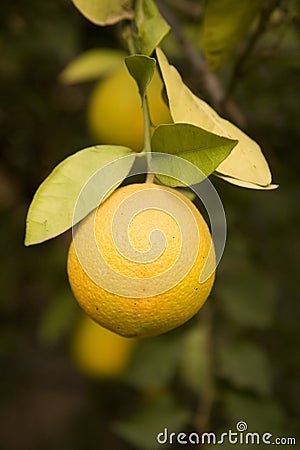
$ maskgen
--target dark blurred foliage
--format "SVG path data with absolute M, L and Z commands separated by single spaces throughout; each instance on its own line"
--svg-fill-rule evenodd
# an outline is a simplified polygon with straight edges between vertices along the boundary
M 67 63 L 84 50 L 98 46 L 121 47 L 119 26 L 99 28 L 87 22 L 67 0 L 40 2 L 36 0 L 1 1 L 0 10 L 0 148 L 1 156 L 0 177 L 1 251 L 0 296 L 0 450 L 101 449 L 156 448 L 155 433 L 169 424 L 170 429 L 216 431 L 235 429 L 236 421 L 245 420 L 253 431 L 266 431 L 278 436 L 295 436 L 299 433 L 300 399 L 300 327 L 299 265 L 300 245 L 299 232 L 300 212 L 299 99 L 300 59 L 299 9 L 294 21 L 285 20 L 290 5 L 297 6 L 296 2 L 282 2 L 277 25 L 263 34 L 238 79 L 234 99 L 247 119 L 247 132 L 260 143 L 270 164 L 278 190 L 267 192 L 242 189 L 218 180 L 213 180 L 223 201 L 228 223 L 228 241 L 211 298 L 198 316 L 187 325 L 164 336 L 141 342 L 127 375 L 119 382 L 93 382 L 76 371 L 69 358 L 69 341 L 73 326 L 80 313 L 67 284 L 65 265 L 70 233 L 42 245 L 26 248 L 23 244 L 26 211 L 36 188 L 58 162 L 75 151 L 94 143 L 86 130 L 85 107 L 91 85 L 63 86 L 58 81 L 59 74 Z M 176 63 L 192 84 L 192 76 L 177 53 Z M 231 69 L 230 64 L 220 74 L 225 84 Z

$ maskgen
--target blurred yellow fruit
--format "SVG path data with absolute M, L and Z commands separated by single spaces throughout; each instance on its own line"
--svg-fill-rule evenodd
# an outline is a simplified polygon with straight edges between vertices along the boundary
M 74 331 L 71 341 L 71 355 L 74 362 L 80 371 L 89 376 L 97 378 L 115 378 L 123 374 L 127 367 L 131 356 L 138 339 L 124 338 L 104 328 L 97 324 L 91 319 L 84 314 Z
M 141 99 L 138 92 L 138 88 L 136 83 L 129 73 L 125 65 L 119 70 L 97 84 L 91 96 L 88 106 L 88 111 L 87 115 L 88 123 L 91 133 L 102 144 L 107 144 L 124 145 L 136 151 L 141 151 L 143 147 L 144 133 L 143 116 Z M 169 111 L 161 96 L 163 84 L 157 71 L 154 76 L 149 85 L 147 91 L 151 120 L 154 126 L 164 123 L 171 123 L 172 121 Z
M 118 189 L 79 225 L 69 249 L 68 260 L 68 274 L 71 287 L 77 300 L 86 313 L 101 325 L 121 335 L 129 337 L 142 337 L 159 335 L 184 323 L 196 314 L 209 295 L 214 280 L 215 262 L 212 241 L 208 227 L 199 211 L 192 202 L 183 195 L 173 189 L 158 185 L 147 183 L 127 185 Z M 209 268 L 206 279 L 199 280 L 206 262 Z

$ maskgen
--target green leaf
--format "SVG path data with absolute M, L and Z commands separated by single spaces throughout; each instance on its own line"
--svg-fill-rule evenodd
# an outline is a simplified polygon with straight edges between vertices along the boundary
M 84 149 L 70 156 L 60 163 L 43 182 L 38 189 L 29 208 L 27 219 L 25 245 L 37 244 L 54 237 L 62 233 L 81 220 L 99 204 L 100 200 L 105 198 L 121 183 L 128 173 L 135 159 L 135 153 L 127 147 L 102 145 Z M 80 203 L 80 209 L 76 206 L 82 190 L 86 186 L 84 201 Z M 94 176 L 93 183 L 86 184 Z M 75 207 L 76 211 L 75 223 L 74 216 Z
M 218 365 L 218 372 L 221 377 L 229 381 L 238 388 L 243 389 L 249 389 L 261 395 L 267 395 L 271 392 L 272 380 L 271 369 L 269 361 L 265 352 L 256 344 L 249 342 L 240 342 L 227 345 L 220 349 Z
M 156 337 L 149 340 L 145 340 L 141 341 L 134 354 L 133 359 L 127 372 L 123 380 L 138 388 L 147 389 L 156 389 L 164 387 L 167 385 L 173 376 L 178 364 L 182 349 L 180 336 L 177 336 L 175 332 L 170 334 Z
M 69 84 L 85 82 L 96 80 L 108 74 L 122 65 L 122 63 L 126 54 L 120 50 L 104 48 L 97 48 L 86 51 L 74 59 L 68 64 L 60 75 L 60 80 L 64 83 Z
M 184 195 L 192 202 L 196 199 L 196 195 L 195 192 L 188 187 L 187 188 L 183 187 L 178 187 L 177 191 Z
M 227 416 L 231 424 L 235 425 L 228 428 L 236 429 L 236 424 L 242 420 L 246 422 L 248 426 L 248 431 L 264 433 L 267 432 L 275 433 L 277 431 L 279 436 L 282 431 L 284 432 L 285 414 L 284 410 L 280 404 L 274 399 L 268 399 L 256 398 L 252 396 L 238 392 L 226 391 L 221 397 L 221 402 L 224 407 Z
M 74 298 L 71 293 L 70 288 L 65 291 L 59 292 L 50 304 L 45 310 L 40 320 L 38 334 L 39 332 L 39 339 L 46 344 L 54 344 L 65 335 L 78 316 L 80 309 L 78 306 L 77 302 L 74 302 Z
M 206 394 L 209 387 L 209 368 L 210 360 L 208 340 L 208 327 L 204 324 L 197 322 L 197 326 L 191 328 L 186 331 L 184 338 L 180 364 L 180 370 L 181 376 L 186 385 L 196 394 L 199 395 Z
M 132 55 L 134 56 L 129 56 L 125 58 L 125 62 L 129 72 L 136 82 L 138 86 L 141 98 L 143 98 L 146 92 L 147 87 L 149 84 L 154 74 L 155 69 L 156 65 L 156 60 L 147 56 L 143 55 Z
M 221 136 L 227 137 L 233 139 L 237 139 L 239 142 L 230 154 L 217 168 L 216 174 L 227 177 L 226 180 L 230 182 L 239 180 L 246 183 L 246 187 L 251 187 L 259 189 L 271 189 L 277 187 L 276 185 L 271 185 L 271 174 L 267 163 L 258 144 L 237 127 L 228 121 L 222 118 L 205 102 L 193 94 L 183 82 L 177 70 L 168 63 L 167 59 L 161 50 L 156 49 L 159 63 L 166 87 L 170 109 L 174 122 L 181 123 L 189 123 Z
M 169 394 L 165 394 L 155 399 L 149 404 L 147 404 L 134 415 L 127 420 L 116 422 L 113 426 L 113 431 L 132 445 L 142 450 L 154 450 L 163 446 L 158 442 L 157 437 L 159 433 L 163 433 L 165 428 L 172 432 L 177 432 L 183 429 L 189 421 L 191 414 L 188 410 L 179 405 L 175 399 Z
M 169 31 L 170 27 L 161 15 L 155 4 L 153 0 L 137 0 L 136 5 L 136 22 L 138 30 L 138 42 L 139 52 L 149 56 L 153 53 L 154 49 L 158 46 Z
M 255 17 L 262 8 L 263 4 L 262 0 L 238 0 L 209 0 L 206 5 L 203 22 L 203 31 L 202 35 L 203 49 L 206 58 L 210 69 L 214 71 L 218 70 L 226 61 L 247 33 Z
M 235 271 L 220 276 L 220 283 L 216 287 L 216 294 L 219 300 L 220 307 L 225 314 L 236 323 L 245 326 L 263 329 L 271 325 L 274 318 L 276 297 L 275 295 L 276 287 L 273 280 L 267 277 L 267 273 L 262 273 L 256 266 L 243 269 L 242 262 L 239 265 L 239 276 L 237 277 Z
M 133 12 L 131 8 L 132 4 L 132 0 L 72 0 L 74 4 L 81 13 L 89 20 L 97 25 L 105 26 L 114 24 L 125 19 L 132 19 L 134 16 Z
M 153 156 L 152 167 L 153 172 L 158 174 L 159 179 L 172 186 L 182 186 L 181 180 L 190 185 L 201 182 L 206 177 L 210 175 L 229 154 L 237 143 L 236 141 L 216 135 L 205 130 L 190 124 L 177 123 L 175 124 L 161 125 L 155 129 L 152 139 L 152 152 L 167 153 L 167 158 L 161 156 L 157 157 Z M 181 158 L 191 163 L 199 169 L 197 172 L 191 169 L 189 174 L 187 168 L 184 169 L 184 180 L 182 180 L 182 174 L 183 170 L 180 158 Z M 172 178 L 159 175 L 159 170 L 165 168 L 169 165 L 168 172 Z M 179 158 L 172 158 L 168 157 L 169 154 L 178 156 Z

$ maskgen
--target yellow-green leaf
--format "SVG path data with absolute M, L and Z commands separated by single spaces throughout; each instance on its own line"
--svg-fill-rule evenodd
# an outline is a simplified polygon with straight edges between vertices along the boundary
M 185 85 L 177 70 L 173 66 L 169 64 L 165 55 L 160 49 L 156 49 L 159 63 L 166 87 L 171 114 L 175 123 L 189 123 L 205 129 L 218 135 L 238 140 L 239 142 L 229 155 L 216 169 L 218 174 L 228 177 L 225 180 L 231 182 L 231 179 L 238 180 L 256 185 L 258 189 L 271 189 L 276 186 L 271 185 L 271 175 L 267 161 L 266 161 L 259 145 L 236 126 L 219 116 L 215 110 L 205 102 L 192 93 L 189 88 Z
M 37 244 L 54 237 L 62 233 L 80 221 L 99 204 L 99 199 L 105 199 L 120 184 L 127 175 L 135 159 L 135 153 L 130 149 L 125 147 L 104 145 L 87 148 L 76 153 L 67 158 L 58 165 L 43 182 L 37 190 L 29 208 L 26 223 L 26 230 L 25 245 Z M 85 195 L 81 198 L 83 187 Z M 83 200 L 78 204 L 79 197 Z M 87 182 L 93 179 L 92 183 Z
M 59 77 L 63 83 L 69 84 L 85 82 L 96 80 L 121 66 L 126 55 L 123 51 L 117 49 L 101 48 L 94 48 L 83 53 L 71 61 L 65 68 Z
M 250 189 L 265 190 L 273 190 L 279 187 L 278 186 L 277 184 L 270 184 L 264 187 L 260 186 L 260 185 L 236 179 L 231 177 L 225 176 L 220 175 L 218 172 L 215 172 L 214 175 L 221 179 L 237 186 L 246 188 Z
M 122 20 L 127 19 L 133 19 L 133 12 L 131 8 L 132 2 L 131 0 L 72 0 L 74 4 L 77 8 L 87 19 L 96 24 L 104 26 L 114 24 Z
M 262 7 L 263 3 L 262 0 L 209 0 L 206 5 L 203 22 L 202 42 L 203 46 L 203 50 L 207 60 L 209 67 L 212 71 L 218 70 L 226 61 L 230 57 L 232 53 L 243 38 L 248 32 L 253 20 Z

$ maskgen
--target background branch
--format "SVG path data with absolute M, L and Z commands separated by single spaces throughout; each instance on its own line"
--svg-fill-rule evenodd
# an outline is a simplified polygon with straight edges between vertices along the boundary
M 181 48 L 183 53 L 190 64 L 195 74 L 199 79 L 203 93 L 207 96 L 212 106 L 220 113 L 224 113 L 234 122 L 241 127 L 245 126 L 246 121 L 244 116 L 234 102 L 228 99 L 225 103 L 224 101 L 226 92 L 218 77 L 209 70 L 206 61 L 197 48 L 184 34 L 177 19 L 162 1 L 157 1 L 157 5 L 161 13 L 170 25 L 175 38 Z
M 193 1 L 187 0 L 163 0 L 166 5 L 168 5 L 179 12 L 184 14 L 194 20 L 199 20 L 202 16 L 203 12 L 203 8 L 201 4 L 192 2 Z
M 242 52 L 237 56 L 224 100 L 224 106 L 226 109 L 226 103 L 230 102 L 230 98 L 233 94 L 237 86 L 243 75 L 244 71 L 245 65 L 250 55 L 253 51 L 257 43 L 265 31 L 268 25 L 270 17 L 275 8 L 280 4 L 280 0 L 272 1 L 263 8 L 260 19 L 256 28 L 252 35 L 251 35 Z

